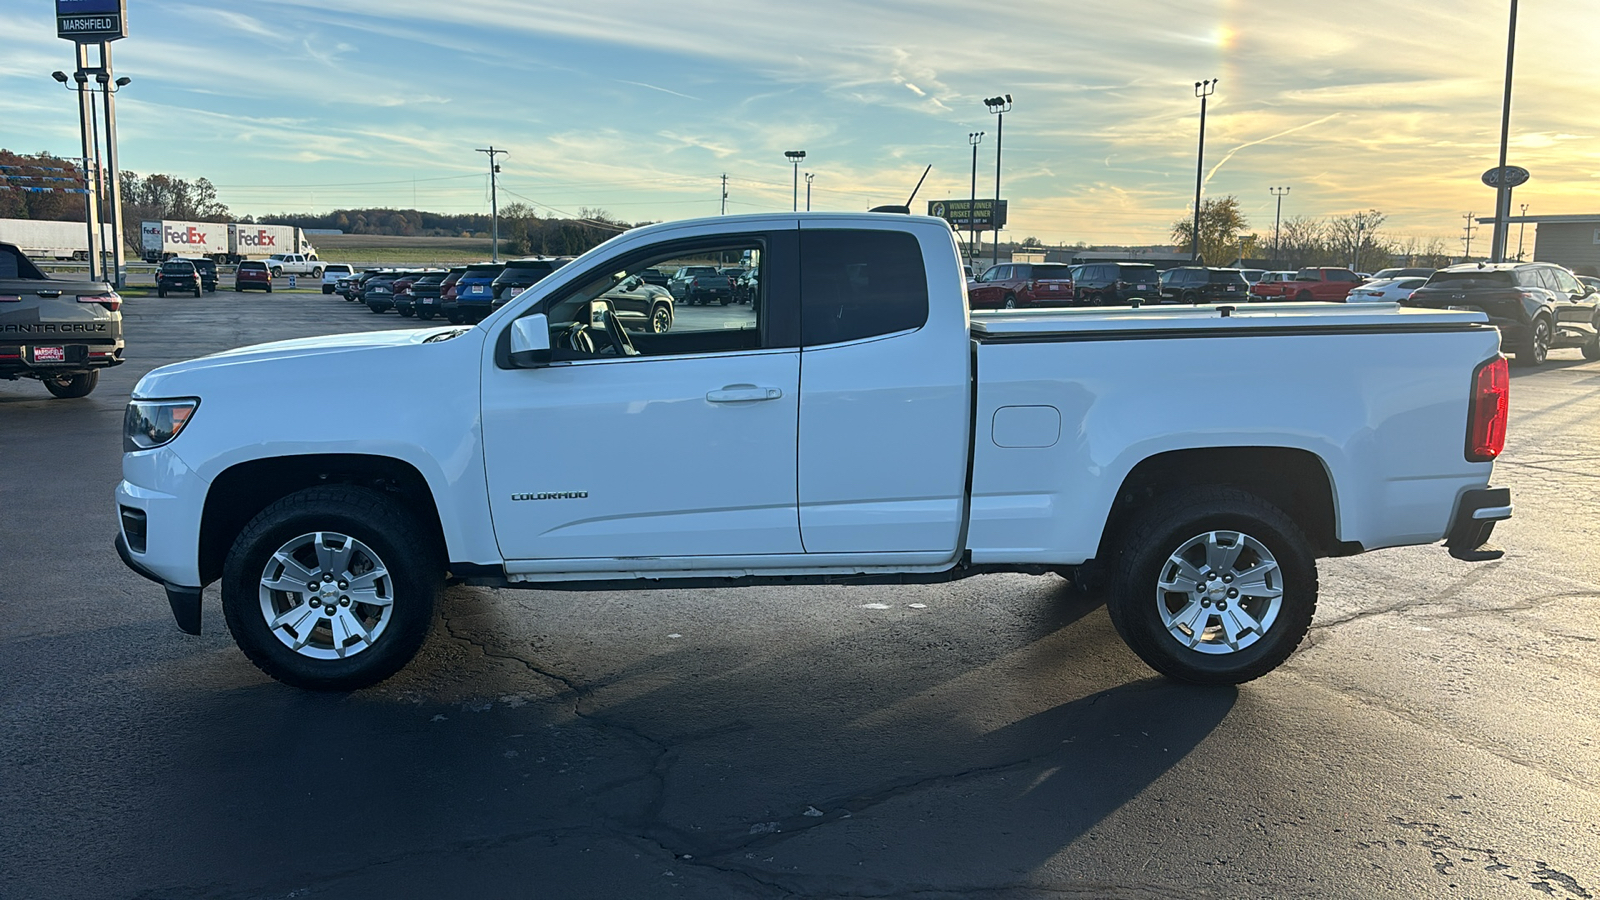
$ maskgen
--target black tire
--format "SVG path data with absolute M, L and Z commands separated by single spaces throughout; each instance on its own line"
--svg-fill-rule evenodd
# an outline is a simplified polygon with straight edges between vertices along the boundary
M 660 303 L 653 307 L 650 320 L 650 332 L 660 334 L 670 331 L 673 323 L 672 306 L 668 303 Z
M 1286 513 L 1252 493 L 1228 487 L 1200 487 L 1181 489 L 1156 501 L 1138 514 L 1122 533 L 1112 565 L 1112 589 L 1107 608 L 1114 625 L 1129 647 L 1153 669 L 1173 679 L 1204 684 L 1240 684 L 1257 678 L 1276 668 L 1299 646 L 1309 629 L 1316 606 L 1318 582 L 1314 551 L 1304 533 Z M 1214 532 L 1233 532 L 1233 546 L 1243 545 L 1242 533 L 1266 549 L 1277 565 L 1275 582 L 1282 600 L 1264 630 L 1249 643 L 1229 651 L 1215 642 L 1222 634 L 1197 642 L 1219 652 L 1203 652 L 1182 644 L 1163 620 L 1163 607 L 1172 617 L 1193 606 L 1183 606 L 1184 592 L 1160 592 L 1158 585 L 1179 549 Z M 1264 601 L 1245 597 L 1222 584 L 1208 564 L 1196 567 L 1221 594 L 1214 600 L 1204 593 L 1187 595 L 1206 606 L 1202 637 L 1215 620 L 1218 631 L 1229 600 L 1257 605 L 1241 609 L 1266 619 Z M 1235 550 L 1236 561 L 1222 568 L 1230 585 L 1239 561 L 1254 560 L 1243 572 L 1254 571 L 1261 563 L 1253 548 Z M 1262 570 L 1266 582 L 1274 570 Z
M 1549 318 L 1542 315 L 1536 317 L 1528 330 L 1527 336 L 1515 351 L 1515 361 L 1520 366 L 1533 367 L 1541 365 L 1546 361 L 1550 347 L 1552 331 Z
M 282 274 L 282 268 L 272 268 L 268 271 L 271 277 L 280 277 Z
M 1198 293 L 1190 291 L 1184 291 L 1180 297 L 1180 302 L 1183 303 L 1197 305 L 1200 301 L 1200 297 Z
M 273 286 L 269 284 L 265 286 L 265 293 L 273 293 Z
M 320 267 L 313 267 L 311 273 L 311 277 L 320 279 L 323 274 L 323 269 Z
M 418 319 L 425 321 L 433 320 L 435 314 L 432 308 L 419 308 L 416 314 Z
M 1302 290 L 1296 294 L 1294 299 L 1299 302 L 1309 302 L 1313 300 L 1313 295 L 1308 291 Z
M 197 298 L 201 298 L 203 294 L 203 291 L 201 287 L 197 286 L 194 290 L 194 296 Z
M 158 297 L 163 298 L 167 295 L 164 288 L 158 287 Z
M 434 607 L 443 587 L 444 563 L 439 549 L 404 506 L 382 493 L 344 484 L 305 489 L 278 500 L 254 517 L 232 544 L 223 567 L 222 600 L 228 627 L 240 649 L 263 673 L 292 686 L 315 690 L 349 691 L 377 684 L 401 669 L 416 653 L 429 631 Z M 298 537 L 319 532 L 348 536 L 370 548 L 387 568 L 390 605 L 387 622 L 374 642 L 339 659 L 314 659 L 292 650 L 273 633 L 262 608 L 261 579 L 272 555 Z M 300 603 L 310 602 L 301 594 Z
M 97 369 L 87 372 L 69 376 L 62 376 L 54 378 L 47 377 L 43 379 L 44 386 L 54 397 L 62 399 L 73 399 L 87 396 L 97 387 L 100 373 Z
M 402 318 L 409 318 L 413 316 L 415 312 L 414 308 L 408 307 L 396 307 L 396 311 Z
M 1600 360 L 1600 333 L 1598 333 L 1581 345 L 1580 350 L 1584 359 L 1589 361 Z
M 324 284 L 322 287 L 322 293 L 325 295 L 329 295 L 333 293 L 333 286 Z
M 376 304 L 367 303 L 370 313 L 379 314 L 384 310 L 380 310 Z
M 1017 306 L 1017 302 L 1014 295 L 1009 294 L 1005 296 L 1001 306 L 1006 309 L 1015 309 Z
M 452 311 L 447 313 L 446 314 L 446 318 L 449 323 L 453 325 L 461 325 L 465 323 L 465 317 L 459 312 Z

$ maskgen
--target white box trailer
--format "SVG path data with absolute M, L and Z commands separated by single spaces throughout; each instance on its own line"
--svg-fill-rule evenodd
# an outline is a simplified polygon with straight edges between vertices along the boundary
M 227 260 L 230 252 L 230 226 L 225 223 L 198 222 L 171 220 L 147 221 L 141 223 L 141 250 L 145 261 L 158 262 L 173 256 L 194 257 L 208 257 L 220 262 Z
M 0 242 L 16 245 L 27 256 L 40 259 L 65 259 L 88 260 L 88 228 L 85 222 L 20 219 L 0 219 Z M 104 248 L 110 249 L 114 231 L 110 224 L 101 224 Z
M 306 240 L 302 229 L 296 226 L 267 224 L 240 224 L 229 225 L 230 241 L 230 251 L 235 261 L 246 259 L 264 259 L 276 254 L 303 254 L 314 255 L 315 251 Z

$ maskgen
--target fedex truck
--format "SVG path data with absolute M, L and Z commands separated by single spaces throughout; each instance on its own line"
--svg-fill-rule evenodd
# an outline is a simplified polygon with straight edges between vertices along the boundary
M 224 223 L 196 222 L 171 220 L 147 221 L 141 223 L 141 249 L 143 258 L 149 262 L 159 262 L 171 257 L 207 257 L 220 262 L 226 260 L 230 252 L 230 226 Z
M 38 259 L 88 260 L 88 228 L 85 222 L 20 219 L 0 219 L 0 242 L 16 245 L 27 256 Z M 102 224 L 103 246 L 110 249 L 114 234 L 111 224 Z
M 266 224 L 234 224 L 229 226 L 231 262 L 249 259 L 265 259 L 275 255 L 305 254 L 314 255 L 316 250 L 307 242 L 301 228 L 295 226 Z

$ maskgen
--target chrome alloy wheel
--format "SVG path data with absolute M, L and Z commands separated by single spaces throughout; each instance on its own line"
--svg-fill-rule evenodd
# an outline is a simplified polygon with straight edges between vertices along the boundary
M 1283 574 L 1271 553 L 1260 541 L 1241 532 L 1213 531 L 1191 538 L 1176 549 L 1160 569 L 1155 600 L 1167 632 L 1185 648 L 1205 654 L 1226 654 L 1243 650 L 1260 640 L 1271 628 L 1282 608 Z
M 350 536 L 333 532 L 315 532 L 298 536 L 283 544 L 267 561 L 260 578 L 260 609 L 274 637 L 299 655 L 315 659 L 343 659 L 375 645 L 391 620 L 394 585 L 385 565 L 372 549 Z
M 656 307 L 653 313 L 651 323 L 653 334 L 663 334 L 670 330 L 672 323 L 672 315 L 670 307 L 663 305 Z

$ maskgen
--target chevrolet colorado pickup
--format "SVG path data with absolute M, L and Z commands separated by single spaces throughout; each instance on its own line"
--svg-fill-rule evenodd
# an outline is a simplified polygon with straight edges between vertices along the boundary
M 1138 656 L 1167 676 L 1202 683 L 1242 683 L 1278 667 L 1306 635 L 1317 604 L 1317 558 L 1440 541 L 1459 559 L 1496 558 L 1486 542 L 1495 523 L 1512 515 L 1509 491 L 1489 484 L 1505 436 L 1508 382 L 1497 333 L 1478 312 L 1296 303 L 969 313 L 957 242 L 944 220 L 896 214 L 797 213 L 717 217 L 636 228 L 590 251 L 487 316 L 479 325 L 319 337 L 248 347 L 155 369 L 138 382 L 126 412 L 116 548 L 127 565 L 163 586 L 180 629 L 199 633 L 202 587 L 220 580 L 223 614 L 239 647 L 266 674 L 302 688 L 348 690 L 375 683 L 402 668 L 421 645 L 445 583 L 579 590 L 812 583 L 928 583 L 998 572 L 1069 575 L 1106 588 L 1111 621 Z M 631 332 L 605 296 L 646 268 L 682 267 L 703 259 L 745 259 L 763 271 L 751 304 L 682 312 L 666 333 Z M 375 385 L 358 405 L 324 386 L 349 380 Z M 639 448 L 648 447 L 662 477 L 630 479 Z

